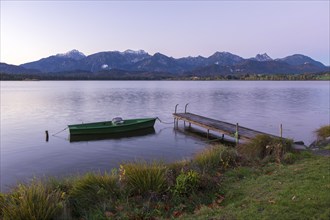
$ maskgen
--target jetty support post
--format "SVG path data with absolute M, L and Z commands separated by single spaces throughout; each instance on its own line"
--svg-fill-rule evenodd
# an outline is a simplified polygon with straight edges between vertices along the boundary
M 178 128 L 178 121 L 179 119 L 178 118 L 174 118 L 174 128 Z
M 283 145 L 283 131 L 282 124 L 280 124 L 280 137 L 282 145 Z
M 175 116 L 174 118 L 174 128 L 176 123 L 177 119 L 178 120 Z M 175 109 L 175 114 L 177 111 L 177 106 L 180 104 L 176 104 Z
M 240 124 L 236 123 L 236 131 L 235 133 L 236 145 L 240 144 L 239 143 L 239 125 Z
M 174 120 L 174 127 L 177 128 L 178 128 L 178 124 L 179 118 L 176 117 Z

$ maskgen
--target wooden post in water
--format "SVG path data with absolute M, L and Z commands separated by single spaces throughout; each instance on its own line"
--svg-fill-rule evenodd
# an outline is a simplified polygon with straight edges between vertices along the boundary
M 176 124 L 176 123 L 178 120 L 178 119 L 174 117 L 174 128 Z M 176 104 L 175 109 L 175 113 L 177 113 L 177 106 L 180 104 Z
M 236 123 L 236 133 L 235 131 L 236 145 L 240 144 L 239 143 L 239 125 L 240 124 Z
M 45 131 L 46 137 L 46 142 L 50 141 L 49 140 L 49 135 L 48 130 Z
M 282 124 L 280 124 L 280 136 L 282 140 L 282 135 L 283 131 Z

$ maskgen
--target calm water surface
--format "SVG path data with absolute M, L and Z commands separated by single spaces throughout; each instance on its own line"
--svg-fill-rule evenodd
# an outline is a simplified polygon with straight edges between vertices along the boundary
M 173 125 L 156 123 L 155 130 L 129 137 L 119 137 L 111 139 L 69 142 L 67 129 L 56 137 L 51 135 L 63 129 L 69 124 L 109 120 L 117 116 L 125 118 L 148 117 L 157 117 L 166 122 L 173 122 L 172 114 L 176 104 L 180 104 L 177 110 L 184 111 L 184 105 L 189 102 L 188 111 L 221 120 L 233 123 L 278 135 L 279 131 L 279 124 L 283 124 L 284 136 L 303 141 L 307 144 L 311 143 L 313 139 L 313 131 L 322 125 L 329 124 L 329 82 L 264 82 L 242 81 L 223 82 L 209 81 L 101 81 L 40 81 L 36 82 L 1 82 L 1 191 L 8 191 L 8 186 L 20 181 L 26 181 L 36 176 L 60 176 L 98 170 L 102 171 L 117 167 L 120 162 L 138 159 L 172 161 L 190 157 L 205 147 L 205 140 L 173 130 Z M 49 131 L 50 135 L 49 142 L 45 142 L 45 130 Z

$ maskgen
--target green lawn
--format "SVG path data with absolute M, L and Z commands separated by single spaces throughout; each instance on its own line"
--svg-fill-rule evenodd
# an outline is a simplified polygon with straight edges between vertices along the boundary
M 282 219 L 280 220 L 289 219 L 330 219 L 330 157 L 313 156 L 296 161 L 293 165 L 270 164 L 263 168 L 241 167 L 235 169 L 224 174 L 224 180 L 219 190 L 224 197 L 223 201 L 220 201 L 212 206 L 205 206 L 200 209 L 193 215 L 188 215 L 182 216 L 182 219 Z

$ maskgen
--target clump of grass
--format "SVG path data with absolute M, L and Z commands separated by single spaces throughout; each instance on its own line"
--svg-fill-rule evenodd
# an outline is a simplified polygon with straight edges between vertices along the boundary
M 291 152 L 286 152 L 288 153 L 285 153 L 283 157 L 283 161 L 288 164 L 293 164 L 297 159 L 297 154 L 295 154 Z
M 159 162 L 154 162 L 148 163 L 144 161 L 140 161 L 142 162 L 137 162 L 127 163 L 120 165 L 120 181 L 124 186 L 126 190 L 134 195 L 143 195 L 149 193 L 157 193 L 159 194 L 163 192 L 167 189 L 166 174 L 168 169 L 163 163 Z
M 73 184 L 78 178 L 79 177 L 75 177 L 71 176 L 73 177 L 60 178 L 50 177 L 46 179 L 45 184 L 46 184 L 48 188 L 54 189 L 66 193 L 64 194 L 68 194 L 69 190 L 71 190 L 73 186 Z
M 73 183 L 72 188 L 69 192 L 69 201 L 72 206 L 74 215 L 79 216 L 84 216 L 89 211 L 98 207 L 104 207 L 104 211 L 108 208 L 112 208 L 110 204 L 114 201 L 119 197 L 119 193 L 118 177 L 113 174 L 105 173 L 104 174 L 96 173 L 88 173 L 81 177 L 77 178 Z
M 168 169 L 177 174 L 176 176 L 180 174 L 182 170 L 189 170 L 189 167 L 191 167 L 191 161 L 189 160 L 180 160 L 182 161 L 177 161 L 170 164 L 167 164 Z
M 187 172 L 182 171 L 177 177 L 176 179 L 176 183 L 173 190 L 174 195 L 179 195 L 177 196 L 184 195 L 188 195 L 189 193 L 193 193 L 198 187 L 200 179 L 199 175 L 196 171 L 190 170 Z
M 286 152 L 290 151 L 292 146 L 292 141 L 286 139 L 276 138 L 266 135 L 258 135 L 253 139 L 248 142 L 248 143 L 238 146 L 237 150 L 239 154 L 250 160 L 256 160 L 260 159 L 265 161 L 268 162 L 274 160 L 279 163 L 282 160 L 283 156 Z
M 330 125 L 325 125 L 327 126 L 323 126 L 316 130 L 315 132 L 317 136 L 318 139 L 320 140 L 324 140 L 328 137 L 330 137 Z
M 329 144 L 322 149 L 326 150 L 330 150 L 330 144 Z
M 60 215 L 63 209 L 63 205 L 62 192 L 48 188 L 46 186 L 43 182 L 34 180 L 30 185 L 26 185 L 20 184 L 15 188 L 13 192 L 7 195 L 1 199 L 2 215 L 2 220 L 13 219 L 17 220 L 36 219 L 42 219 L 44 220 L 53 219 Z
M 237 153 L 235 149 L 221 145 L 213 145 L 206 149 L 200 153 L 194 156 L 193 161 L 202 171 L 203 173 L 220 169 L 224 170 L 231 166 L 235 164 L 237 157 Z
M 187 160 L 183 160 L 175 162 L 167 165 L 168 169 L 166 173 L 166 179 L 168 188 L 169 187 L 173 187 L 176 183 L 176 177 L 180 175 L 182 171 L 187 171 L 191 169 L 191 161 Z
M 4 207 L 5 201 L 5 195 L 0 192 L 0 220 L 3 215 L 2 207 Z

